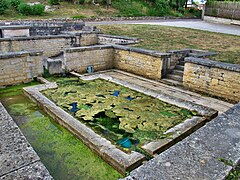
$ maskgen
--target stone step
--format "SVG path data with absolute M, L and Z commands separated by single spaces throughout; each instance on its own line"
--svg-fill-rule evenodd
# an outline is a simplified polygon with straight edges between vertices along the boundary
M 184 72 L 185 71 L 174 69 L 173 69 L 171 74 L 183 76 Z
M 183 85 L 182 82 L 170 79 L 164 78 L 160 80 L 162 81 L 161 82 L 168 85 L 173 86 L 182 86 Z
M 168 79 L 172 79 L 173 80 L 182 82 L 183 80 L 183 76 L 174 74 L 168 74 L 167 77 Z
M 184 70 L 184 66 L 182 65 L 177 65 L 176 64 L 175 69 L 180 70 L 184 71 L 182 70 Z

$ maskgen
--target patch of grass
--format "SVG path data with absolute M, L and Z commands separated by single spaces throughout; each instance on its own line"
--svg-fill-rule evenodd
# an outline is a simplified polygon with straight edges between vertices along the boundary
M 210 59 L 223 62 L 231 63 L 240 64 L 240 37 L 238 36 L 209 32 L 198 30 L 184 28 L 172 27 L 161 26 L 155 25 L 103 25 L 99 26 L 103 33 L 115 35 L 121 35 L 141 38 L 143 41 L 138 44 L 133 46 L 137 47 L 160 51 L 161 52 L 165 52 L 169 50 L 184 49 L 188 48 L 205 50 L 217 52 L 219 53 L 219 55 L 210 57 Z

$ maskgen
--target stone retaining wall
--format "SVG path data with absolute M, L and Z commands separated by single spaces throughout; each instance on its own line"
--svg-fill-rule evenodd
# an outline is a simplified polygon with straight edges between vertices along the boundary
M 41 51 L 29 52 L 24 51 L 22 52 L 10 53 L 0 54 L 0 86 L 11 85 L 31 81 L 33 77 L 36 77 L 42 75 L 43 73 L 42 53 Z
M 61 31 L 65 31 L 82 30 L 85 24 L 82 20 L 66 19 L 50 19 L 48 20 L 20 20 L 4 21 L 0 21 L 0 26 L 13 25 L 24 25 L 31 26 L 30 29 L 30 36 L 47 35 L 55 35 L 60 34 Z
M 188 57 L 190 58 L 185 58 L 185 67 L 183 81 L 183 85 L 188 88 L 210 94 L 211 95 L 219 97 L 235 102 L 240 102 L 240 66 L 231 64 L 218 62 L 199 58 Z
M 13 52 L 27 50 L 42 50 L 44 54 L 44 56 L 48 57 L 53 56 L 60 53 L 60 51 L 64 48 L 71 47 L 76 45 L 76 37 L 68 35 L 60 35 L 56 36 L 42 36 L 28 37 L 24 37 L 4 38 L 0 39 L 0 51 L 3 52 Z
M 114 67 L 121 70 L 139 75 L 145 77 L 152 79 L 157 80 L 161 79 L 166 73 L 169 65 L 170 59 L 170 54 L 166 53 L 162 53 L 154 51 L 141 49 L 122 46 L 116 46 L 116 45 L 112 47 L 114 47 L 115 51 L 114 58 L 115 56 L 114 63 Z
M 96 46 L 69 48 L 64 51 L 64 56 L 65 60 L 64 64 L 67 71 L 75 71 L 81 73 L 86 73 L 86 68 L 90 65 L 94 66 L 95 71 L 105 70 L 114 68 L 122 70 L 155 80 L 160 79 L 164 76 L 167 71 L 168 65 L 170 61 L 170 54 L 166 53 L 162 53 L 154 51 L 135 48 L 117 45 L 96 45 Z
M 75 71 L 81 73 L 85 73 L 87 68 L 89 65 L 93 66 L 95 71 L 99 71 L 103 70 L 112 69 L 113 67 L 113 50 L 112 46 L 106 45 L 101 46 L 97 45 L 95 46 L 86 47 L 70 48 L 65 50 L 64 53 L 64 63 L 66 71 Z

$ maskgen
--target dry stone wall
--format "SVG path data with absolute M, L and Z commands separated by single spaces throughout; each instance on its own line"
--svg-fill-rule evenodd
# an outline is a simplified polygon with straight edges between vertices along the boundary
M 184 86 L 191 89 L 203 92 L 229 100 L 235 102 L 240 102 L 240 66 L 226 63 L 222 63 L 214 61 L 199 58 L 195 58 L 189 57 L 191 58 L 185 58 L 186 63 L 185 64 L 183 82 Z
M 10 53 L 0 54 L 0 86 L 11 85 L 20 83 L 24 82 L 28 82 L 32 80 L 33 77 L 36 77 L 42 75 L 43 73 L 42 53 L 40 50 L 39 52 L 35 51 L 36 52 L 24 52 Z

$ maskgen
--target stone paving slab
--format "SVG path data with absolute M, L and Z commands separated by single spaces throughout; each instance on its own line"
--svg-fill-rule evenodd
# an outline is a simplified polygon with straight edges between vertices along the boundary
M 0 178 L 0 179 L 5 180 L 14 180 L 12 179 L 21 180 L 29 180 L 27 179 L 36 180 L 49 180 L 53 179 L 50 175 L 46 168 L 45 167 L 41 162 L 37 162 L 35 163 L 34 163 L 19 169 L 15 171 L 9 173 L 1 177 Z
M 214 98 L 202 96 L 201 95 L 181 88 L 177 87 L 170 86 L 156 81 L 151 80 L 135 75 L 121 71 L 117 70 L 114 70 L 110 72 L 104 72 L 103 74 L 109 75 L 115 78 L 119 79 L 124 80 L 132 84 L 137 84 L 149 89 L 153 90 L 159 93 L 168 94 L 174 97 L 200 105 L 210 108 L 211 108 L 219 112 L 220 114 L 226 111 L 230 108 L 233 107 L 233 104 L 222 101 Z
M 223 158 L 227 160 L 232 160 L 236 164 L 240 162 L 240 103 L 222 114 L 183 140 L 157 156 L 143 165 L 131 172 L 129 177 L 124 179 L 136 179 L 140 180 L 145 179 L 162 179 L 167 180 L 178 179 L 211 180 L 224 179 L 231 169 L 231 168 L 218 160 L 218 158 Z
M 1 103 L 0 104 L 0 179 L 4 176 L 8 175 L 9 173 L 13 173 L 24 167 L 25 168 L 26 168 L 32 164 L 40 161 L 40 159 L 34 150 L 23 135 L 18 127 Z M 48 172 L 46 168 L 40 168 L 43 170 L 47 172 Z M 31 175 L 34 176 L 34 174 Z M 49 177 L 51 177 L 50 174 Z

